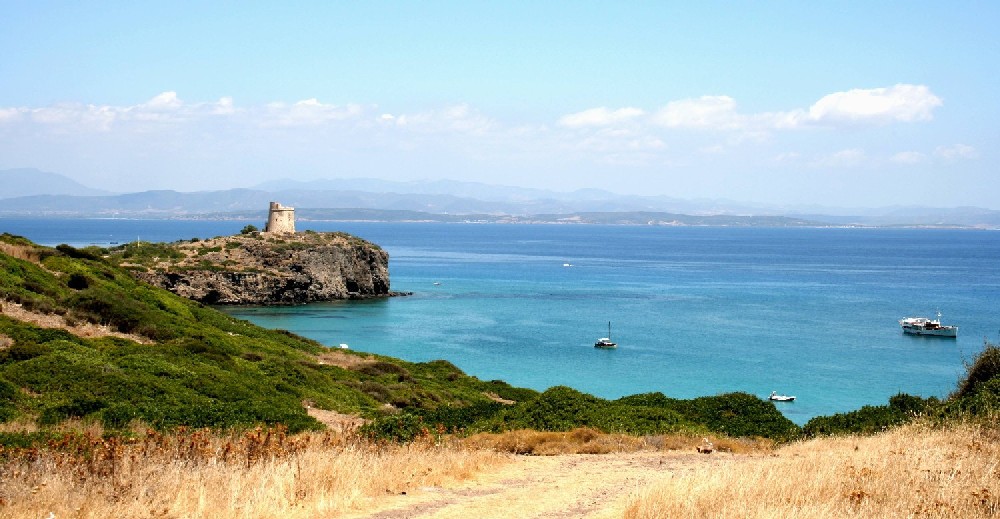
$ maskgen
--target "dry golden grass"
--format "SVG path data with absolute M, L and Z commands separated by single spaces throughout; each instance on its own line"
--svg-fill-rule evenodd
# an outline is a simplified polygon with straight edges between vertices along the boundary
M 973 425 L 957 425 L 936 429 L 925 425 L 911 425 L 872 437 L 829 438 L 806 441 L 782 448 L 770 457 L 738 464 L 723 472 L 702 466 L 689 475 L 665 480 L 644 491 L 628 508 L 626 517 L 634 519 L 670 517 L 811 518 L 957 517 L 970 518 L 1000 516 L 1000 434 L 996 429 Z
M 380 497 L 398 495 L 412 489 L 468 478 L 485 468 L 506 462 L 508 457 L 488 451 L 473 451 L 453 446 L 442 446 L 427 442 L 403 446 L 374 444 L 341 435 L 317 433 L 288 436 L 279 430 L 260 430 L 224 437 L 201 431 L 181 431 L 170 436 L 151 432 L 134 441 L 103 439 L 88 432 L 66 437 L 42 449 L 0 451 L 0 516 L 7 518 L 37 518 L 52 515 L 61 518 L 150 517 L 187 517 L 294 518 L 336 515 L 358 510 Z
M 356 370 L 362 366 L 375 364 L 377 361 L 373 356 L 360 354 L 337 349 L 328 348 L 315 356 L 319 364 L 337 366 L 346 369 Z
M 0 314 L 4 315 L 13 319 L 29 323 L 39 327 L 48 328 L 58 328 L 63 329 L 79 337 L 88 338 L 112 336 L 131 340 L 143 344 L 153 344 L 151 340 L 138 335 L 119 332 L 105 325 L 69 320 L 64 316 L 54 314 L 38 312 L 24 308 L 21 304 L 5 299 L 0 299 Z M 12 340 L 5 347 L 3 337 L 0 336 L 0 348 L 12 346 Z
M 224 435 L 182 430 L 170 436 L 143 430 L 134 441 L 102 439 L 100 427 L 82 422 L 67 424 L 68 435 L 42 449 L 0 450 L 0 518 L 75 517 L 197 517 L 288 518 L 348 515 L 403 506 L 460 511 L 475 508 L 475 499 L 493 497 L 492 490 L 481 493 L 469 489 L 493 481 L 482 474 L 504 475 L 492 488 L 513 506 L 529 506 L 518 501 L 537 499 L 554 478 L 536 470 L 574 471 L 619 476 L 613 488 L 583 488 L 596 478 L 560 479 L 553 507 L 574 506 L 603 518 L 603 507 L 579 504 L 580 491 L 589 496 L 620 495 L 624 483 L 669 477 L 645 488 L 626 507 L 622 503 L 613 515 L 634 518 L 685 517 L 810 518 L 955 517 L 972 518 L 1000 516 L 1000 430 L 971 424 L 938 427 L 911 425 L 871 437 L 844 437 L 810 440 L 775 449 L 769 443 L 711 438 L 717 451 L 705 457 L 693 451 L 703 438 L 683 435 L 639 437 L 603 434 L 588 428 L 559 434 L 521 431 L 434 443 L 430 437 L 407 447 L 366 442 L 346 434 L 314 433 L 289 436 L 279 429 Z M 567 456 L 555 458 L 515 458 L 496 451 L 541 454 L 608 453 L 608 456 Z M 467 481 L 452 493 L 412 492 L 427 487 L 446 488 Z M 499 473 L 494 470 L 516 459 L 553 460 L 559 463 L 514 463 Z M 396 500 L 417 494 L 431 497 L 429 503 Z M 503 517 L 506 508 L 480 517 Z M 644 462 L 654 463 L 652 476 Z
M 501 433 L 481 433 L 466 438 L 462 444 L 474 449 L 486 449 L 517 454 L 548 455 L 573 454 L 603 454 L 615 452 L 631 452 L 648 448 L 641 438 L 633 436 L 606 434 L 587 428 L 580 428 L 569 432 L 542 432 L 530 430 L 520 430 Z
M 36 264 L 40 264 L 41 258 L 40 252 L 35 246 L 9 244 L 11 243 L 0 242 L 0 253 L 2 253 L 15 258 L 25 260 Z
M 679 450 L 693 450 L 703 441 L 703 437 L 689 434 L 662 435 L 639 437 L 621 434 L 609 434 L 588 428 L 580 428 L 567 432 L 542 432 L 530 430 L 521 430 L 498 433 L 482 433 L 471 436 L 462 442 L 468 447 L 478 449 L 487 449 L 518 454 L 543 455 L 581 454 L 604 454 L 622 452 Z M 774 443 L 768 440 L 735 439 L 710 437 L 717 451 L 742 454 L 769 451 L 774 448 Z

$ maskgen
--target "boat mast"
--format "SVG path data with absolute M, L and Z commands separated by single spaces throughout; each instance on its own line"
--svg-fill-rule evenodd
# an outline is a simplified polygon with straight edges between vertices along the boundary
M 611 334 L 611 323 L 609 320 L 608 327 L 609 331 L 608 332 L 608 337 L 609 341 L 610 341 L 612 337 Z

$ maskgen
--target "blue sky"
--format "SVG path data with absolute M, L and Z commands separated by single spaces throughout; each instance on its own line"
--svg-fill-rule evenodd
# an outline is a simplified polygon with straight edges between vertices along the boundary
M 1000 207 L 996 144 L 1000 141 L 1000 37 L 1000 4 L 989 2 L 529 2 L 92 2 L 0 2 L 0 169 L 30 167 L 61 173 L 91 186 L 119 191 L 152 189 L 203 190 L 250 186 L 265 180 L 365 177 L 395 180 L 452 179 L 562 190 L 597 188 L 628 194 L 657 194 L 792 206 L 813 204 L 848 207 L 903 205 Z

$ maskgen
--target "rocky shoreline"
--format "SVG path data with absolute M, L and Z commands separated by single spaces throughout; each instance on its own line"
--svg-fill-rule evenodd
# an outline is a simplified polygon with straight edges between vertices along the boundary
M 164 256 L 145 261 L 123 262 L 138 279 L 170 291 L 180 296 L 207 304 L 228 305 L 291 305 L 325 301 L 390 297 L 410 294 L 391 291 L 388 269 L 388 254 L 377 245 L 344 233 L 320 233 L 308 231 L 291 234 L 251 233 L 205 240 L 170 244 Z

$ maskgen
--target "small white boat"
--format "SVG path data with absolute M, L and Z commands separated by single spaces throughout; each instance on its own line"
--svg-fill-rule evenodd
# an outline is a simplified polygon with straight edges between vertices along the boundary
M 772 401 L 783 402 L 790 402 L 795 400 L 796 396 L 783 395 L 779 394 L 778 395 L 776 391 L 772 391 L 768 399 Z
M 340 345 L 339 343 L 339 348 L 342 349 L 349 349 L 349 345 L 345 343 L 341 343 Z
M 921 317 L 906 317 L 898 321 L 904 334 L 953 338 L 957 338 L 957 333 L 958 327 L 951 325 L 942 325 L 940 321 L 941 314 L 939 312 L 936 319 Z
M 617 348 L 617 344 L 611 341 L 611 324 L 609 320 L 608 327 L 608 337 L 600 338 L 595 342 L 594 347 L 604 349 L 612 349 Z

